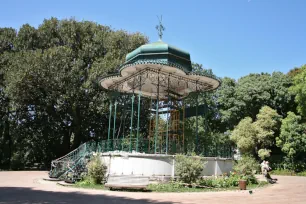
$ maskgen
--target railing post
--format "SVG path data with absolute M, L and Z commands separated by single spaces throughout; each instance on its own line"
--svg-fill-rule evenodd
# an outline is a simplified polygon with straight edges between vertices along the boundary
M 154 146 L 154 152 L 156 155 L 157 149 L 157 139 L 158 135 L 159 121 L 159 111 L 158 113 L 159 105 L 159 73 L 158 76 L 157 93 L 157 97 L 156 112 L 156 120 L 155 131 Z
M 141 92 L 140 90 L 138 97 L 138 111 L 137 126 L 137 133 L 136 148 L 136 152 L 138 152 L 139 138 L 139 133 L 140 119 L 140 110 L 141 96 Z
M 114 108 L 114 118 L 113 122 L 114 120 L 113 124 L 114 122 L 113 127 L 113 142 L 112 140 L 113 144 L 113 151 L 114 149 L 115 138 L 116 128 L 116 115 L 117 105 L 117 101 L 115 101 Z
M 108 133 L 107 146 L 107 150 L 109 150 L 109 144 L 110 138 L 111 124 L 112 109 L 112 101 L 110 101 L 110 105 L 109 110 L 110 108 L 109 117 L 109 122 Z
M 132 152 L 132 141 L 133 127 L 133 115 L 134 109 L 133 111 L 134 103 L 134 99 L 135 97 L 133 93 L 131 100 L 132 100 L 131 109 L 131 114 L 130 129 L 130 138 L 129 151 Z

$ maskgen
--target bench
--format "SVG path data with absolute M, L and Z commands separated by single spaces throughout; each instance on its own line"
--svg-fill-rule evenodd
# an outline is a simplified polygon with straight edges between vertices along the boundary
M 139 176 L 109 176 L 106 185 L 105 183 L 105 187 L 107 187 L 111 190 L 116 189 L 130 189 L 143 190 L 147 190 L 147 188 L 149 184 L 149 177 Z

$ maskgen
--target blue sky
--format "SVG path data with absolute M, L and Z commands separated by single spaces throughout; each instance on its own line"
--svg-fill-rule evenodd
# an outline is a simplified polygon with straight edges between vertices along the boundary
M 23 24 L 28 23 L 35 27 L 39 26 L 45 18 L 56 17 L 60 19 L 73 17 L 78 20 L 89 20 L 105 25 L 109 25 L 113 28 L 126 30 L 130 32 L 141 32 L 148 36 L 151 42 L 159 40 L 155 28 L 157 21 L 157 15 L 163 15 L 163 21 L 166 28 L 163 39 L 166 42 L 182 49 L 190 52 L 192 61 L 203 64 L 207 68 L 211 68 L 216 75 L 221 77 L 228 76 L 236 79 L 250 73 L 281 71 L 286 73 L 292 68 L 306 63 L 306 0 L 173 0 L 156 0 L 152 1 L 142 0 L 85 0 L 54 0 L 50 1 L 32 0 L 0 0 L 1 11 L 0 16 L 0 27 L 13 27 L 17 29 Z

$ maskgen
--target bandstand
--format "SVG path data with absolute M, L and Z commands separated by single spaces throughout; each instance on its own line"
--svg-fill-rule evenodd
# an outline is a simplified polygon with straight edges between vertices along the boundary
M 108 174 L 112 176 L 120 175 L 127 176 L 133 175 L 153 177 L 174 177 L 175 161 L 175 154 L 186 153 L 185 134 L 185 119 L 192 116 L 196 118 L 196 128 L 193 143 L 194 141 L 197 153 L 199 148 L 198 117 L 203 112 L 199 111 L 198 98 L 199 93 L 212 91 L 218 88 L 221 82 L 213 76 L 194 74 L 189 53 L 166 43 L 162 41 L 162 25 L 158 25 L 160 41 L 143 45 L 126 55 L 125 62 L 119 67 L 115 73 L 107 74 L 99 79 L 99 84 L 108 95 L 109 109 L 107 136 L 101 141 L 83 143 L 78 149 L 62 158 L 52 161 L 52 165 L 57 173 L 56 167 L 60 165 L 61 173 L 71 171 L 63 164 L 68 161 L 73 161 L 71 165 L 74 169 L 85 161 L 80 159 L 93 152 L 101 152 L 101 159 L 108 165 Z M 217 175 L 232 170 L 231 147 L 227 146 L 223 151 L 216 152 L 217 147 L 211 152 L 202 156 L 206 157 L 207 162 L 203 175 Z M 191 95 L 196 98 L 195 103 L 191 103 L 186 100 Z

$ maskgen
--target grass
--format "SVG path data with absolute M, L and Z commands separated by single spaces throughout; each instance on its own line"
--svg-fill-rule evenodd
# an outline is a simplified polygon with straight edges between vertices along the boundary
M 296 173 L 296 172 L 288 170 L 281 169 L 278 169 L 274 170 L 270 173 L 273 175 L 278 175 L 293 176 L 306 176 L 306 171 Z
M 150 184 L 148 188 L 150 191 L 155 192 L 211 192 L 226 191 L 230 191 L 236 190 L 240 189 L 236 186 L 227 187 L 221 188 L 191 188 L 180 185 L 177 183 L 167 183 L 163 184 Z M 269 184 L 266 182 L 261 182 L 258 184 L 251 184 L 247 186 L 247 190 L 251 190 L 256 188 L 259 187 L 263 187 Z
M 177 193 L 184 192 L 210 192 L 227 191 L 231 191 L 238 190 L 238 186 L 234 186 L 225 188 L 191 188 L 183 186 L 178 183 L 172 182 L 174 183 L 154 184 L 150 184 L 148 187 L 147 192 L 165 192 L 163 193 L 170 192 L 179 192 Z M 80 181 L 82 182 L 77 182 L 73 187 L 79 188 L 92 189 L 104 190 L 108 190 L 109 189 L 103 186 L 105 185 L 99 184 L 95 184 L 88 182 Z M 268 183 L 266 182 L 261 182 L 258 184 L 251 184 L 247 186 L 247 190 L 251 190 L 259 187 L 263 187 L 268 185 Z M 122 190 L 125 191 L 131 191 L 135 192 L 140 190 Z
M 105 186 L 101 184 L 81 184 L 77 183 L 72 187 L 80 188 L 91 189 L 106 190 L 108 189 L 106 188 L 105 187 Z

